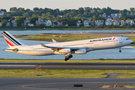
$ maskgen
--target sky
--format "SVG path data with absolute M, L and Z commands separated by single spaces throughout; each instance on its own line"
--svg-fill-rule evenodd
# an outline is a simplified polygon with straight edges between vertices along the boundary
M 120 9 L 118 10 L 128 9 L 128 10 L 132 7 L 134 7 L 135 9 L 135 0 L 0 0 L 0 9 L 6 9 L 8 12 L 10 8 L 13 7 L 17 7 L 17 8 L 21 7 L 27 9 L 27 8 L 33 10 L 34 7 L 43 8 L 48 8 L 55 9 L 57 8 L 61 10 L 70 9 L 78 9 L 80 7 L 90 7 L 95 8 L 99 7 L 100 8 L 109 7 L 113 9 Z

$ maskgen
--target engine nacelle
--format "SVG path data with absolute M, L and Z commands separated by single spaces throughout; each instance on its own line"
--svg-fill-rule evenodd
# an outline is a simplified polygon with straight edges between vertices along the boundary
M 71 49 L 60 49 L 59 51 L 55 51 L 54 54 L 64 54 L 71 53 Z
M 74 52 L 76 54 L 86 54 L 87 53 L 86 49 L 80 49 Z

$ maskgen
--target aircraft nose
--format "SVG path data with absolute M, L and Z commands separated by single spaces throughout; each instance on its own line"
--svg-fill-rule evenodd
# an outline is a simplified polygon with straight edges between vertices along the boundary
M 133 42 L 133 40 L 130 40 L 131 45 Z

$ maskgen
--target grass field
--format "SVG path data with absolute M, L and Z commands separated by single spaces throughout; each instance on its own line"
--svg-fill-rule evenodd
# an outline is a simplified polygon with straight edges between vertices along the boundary
M 116 78 L 135 78 L 135 70 L 96 70 L 80 69 L 42 69 L 40 74 L 40 70 L 38 69 L 39 70 L 31 69 L 0 69 L 0 77 L 24 77 L 39 78 L 37 77 L 42 78 L 40 77 L 45 78 L 104 78 L 108 76 L 104 73 L 128 73 L 125 75 L 121 75 Z M 10 59 L 10 60 L 1 59 L 0 62 L 26 62 L 24 63 L 31 62 L 35 62 L 52 63 L 135 63 L 135 60 L 70 60 L 66 62 L 63 60 L 14 60 Z
M 90 35 L 71 35 L 73 34 L 65 35 L 59 35 L 47 34 L 43 34 L 45 35 L 40 36 L 42 35 L 14 35 L 15 37 L 22 38 L 29 38 L 29 40 L 49 40 L 53 39 L 57 40 L 70 41 L 81 40 L 88 39 L 101 38 L 106 37 L 108 36 L 104 36 Z
M 61 60 L 33 60 L 29 59 L 31 60 L 27 60 L 23 59 L 25 60 L 21 59 L 23 60 L 19 59 L 0 59 L 0 62 L 26 62 L 24 63 L 30 62 L 34 62 L 41 63 L 39 62 L 44 63 L 135 63 L 135 60 L 127 60 L 129 59 L 125 60 L 115 60 L 117 59 L 111 60 L 67 60 L 69 61 Z
M 80 69 L 74 70 L 76 69 L 42 69 L 40 74 L 40 70 L 28 69 L 0 69 L 0 77 L 24 77 L 39 78 L 37 77 L 42 78 L 40 77 L 45 78 L 104 78 L 108 76 L 104 74 L 107 73 L 128 73 L 127 75 L 123 75 L 116 77 L 119 78 L 135 78 L 135 70 L 84 70 Z
M 126 88 L 135 88 L 135 85 L 125 85 Z

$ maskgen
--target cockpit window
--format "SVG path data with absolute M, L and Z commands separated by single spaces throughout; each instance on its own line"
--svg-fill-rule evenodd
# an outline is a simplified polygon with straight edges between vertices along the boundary
M 129 40 L 129 38 L 126 38 L 126 40 Z

